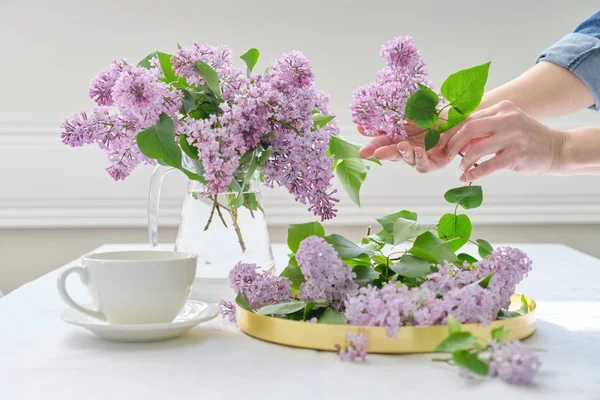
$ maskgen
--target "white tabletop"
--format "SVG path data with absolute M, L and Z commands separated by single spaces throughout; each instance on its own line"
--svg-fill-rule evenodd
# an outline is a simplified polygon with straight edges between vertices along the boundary
M 534 261 L 534 270 L 519 288 L 538 302 L 538 331 L 526 341 L 527 345 L 539 349 L 543 365 L 533 387 L 514 387 L 497 380 L 470 382 L 460 378 L 453 368 L 431 362 L 432 355 L 409 355 L 395 356 L 369 355 L 365 363 L 343 363 L 332 353 L 290 348 L 263 342 L 244 335 L 232 324 L 219 318 L 195 328 L 183 337 L 169 341 L 143 344 L 128 344 L 103 341 L 85 330 L 68 325 L 60 320 L 59 314 L 65 307 L 55 290 L 56 270 L 0 299 L 0 399 L 188 399 L 388 399 L 546 399 L 600 399 L 600 260 L 561 245 L 520 244 Z M 277 244 L 274 248 L 278 265 L 284 265 L 286 250 L 284 246 Z M 98 250 L 110 250 L 143 247 L 139 245 L 107 245 Z

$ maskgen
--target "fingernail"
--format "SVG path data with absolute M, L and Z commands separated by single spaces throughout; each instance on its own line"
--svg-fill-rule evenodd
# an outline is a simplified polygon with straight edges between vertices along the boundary
M 465 175 L 461 175 L 459 179 L 461 180 L 459 181 L 466 182 L 466 178 Z
M 399 152 L 403 155 L 407 154 L 406 153 L 406 151 L 404 150 L 399 150 Z
M 422 155 L 421 154 L 420 152 L 416 151 L 415 153 L 415 157 L 420 159 Z

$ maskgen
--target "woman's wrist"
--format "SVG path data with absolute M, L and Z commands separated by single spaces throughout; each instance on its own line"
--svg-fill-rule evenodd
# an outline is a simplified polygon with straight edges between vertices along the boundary
M 600 127 L 587 127 L 583 128 L 578 128 L 567 131 L 562 131 L 556 139 L 558 152 L 558 156 L 553 164 L 551 174 L 562 175 L 585 174 L 595 174 L 600 173 Z

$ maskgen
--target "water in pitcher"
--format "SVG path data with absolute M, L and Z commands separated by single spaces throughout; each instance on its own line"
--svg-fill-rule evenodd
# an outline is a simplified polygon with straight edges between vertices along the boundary
M 232 300 L 236 295 L 229 287 L 228 277 L 231 269 L 239 262 L 256 264 L 260 270 L 275 272 L 275 268 L 260 190 L 252 185 L 244 195 L 244 205 L 236 209 L 228 208 L 231 198 L 237 193 L 224 193 L 218 195 L 216 205 L 213 195 L 208 192 L 204 186 L 192 181 L 188 185 L 188 192 L 183 207 L 182 218 L 176 241 L 176 250 L 198 254 L 197 276 L 193 291 L 192 298 L 213 302 L 222 299 Z

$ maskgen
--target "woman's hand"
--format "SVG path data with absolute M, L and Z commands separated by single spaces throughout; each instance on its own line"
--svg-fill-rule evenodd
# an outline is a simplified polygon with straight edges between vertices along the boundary
M 375 157 L 381 160 L 396 161 L 403 162 L 410 166 L 415 167 L 418 172 L 425 173 L 434 171 L 447 165 L 451 160 L 448 156 L 445 146 L 451 134 L 443 133 L 439 144 L 435 147 L 426 152 L 424 148 L 424 139 L 426 131 L 418 127 L 409 121 L 405 128 L 408 135 L 407 139 L 401 139 L 395 140 L 388 137 L 382 132 L 382 136 L 375 137 L 367 144 L 362 147 L 359 153 L 361 157 L 366 158 Z M 363 128 L 359 126 L 358 130 L 362 135 L 364 132 Z
M 461 163 L 462 175 L 460 180 L 464 182 L 472 182 L 499 170 L 512 170 L 531 175 L 539 175 L 558 172 L 561 150 L 566 139 L 566 133 L 549 127 L 542 124 L 524 112 L 510 101 L 503 101 L 491 107 L 472 114 L 459 130 L 449 139 L 446 148 L 449 161 L 460 152 L 463 156 Z M 476 165 L 477 161 L 481 158 L 492 154 L 493 157 Z

